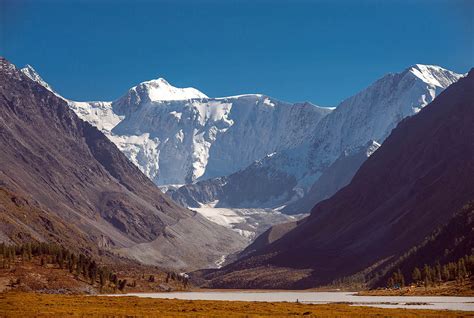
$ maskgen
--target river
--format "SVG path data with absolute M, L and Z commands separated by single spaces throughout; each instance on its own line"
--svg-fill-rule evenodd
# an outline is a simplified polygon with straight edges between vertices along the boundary
M 355 293 L 347 292 L 334 292 L 282 291 L 270 292 L 262 291 L 201 291 L 197 292 L 178 292 L 156 293 L 132 293 L 117 296 L 133 296 L 153 298 L 193 300 L 239 301 L 287 302 L 296 302 L 316 304 L 341 303 L 348 303 L 352 305 L 370 306 L 386 308 L 403 308 L 420 309 L 451 310 L 474 311 L 474 297 L 427 296 L 356 296 Z

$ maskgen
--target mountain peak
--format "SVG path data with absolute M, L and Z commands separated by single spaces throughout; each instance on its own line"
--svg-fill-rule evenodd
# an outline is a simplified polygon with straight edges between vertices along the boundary
M 137 91 L 148 95 L 150 101 L 161 101 L 182 100 L 208 98 L 208 96 L 196 89 L 191 87 L 185 88 L 180 88 L 172 86 L 170 83 L 163 78 L 159 78 L 143 82 L 136 86 L 130 90 Z
M 20 70 L 21 72 L 32 80 L 36 82 L 58 96 L 60 96 L 47 82 L 43 80 L 43 79 L 38 73 L 31 65 L 27 64 L 21 69 Z
M 27 64 L 20 70 L 20 71 L 31 79 L 37 82 L 44 82 L 44 81 L 41 77 L 31 65 Z
M 412 74 L 423 81 L 429 84 L 439 87 L 446 88 L 454 82 L 465 75 L 456 73 L 435 65 L 415 64 L 407 69 L 406 72 Z
M 159 86 L 171 86 L 167 80 L 161 77 L 159 78 L 146 81 L 143 82 L 138 85 L 145 84 Z
M 26 64 L 24 68 L 21 70 L 29 71 L 33 73 L 36 73 L 37 74 L 36 70 L 29 64 Z

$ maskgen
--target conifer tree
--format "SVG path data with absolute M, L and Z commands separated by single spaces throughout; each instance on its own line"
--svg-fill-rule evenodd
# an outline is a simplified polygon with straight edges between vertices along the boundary
M 418 267 L 415 267 L 412 274 L 412 278 L 414 283 L 418 284 L 421 280 L 421 273 Z

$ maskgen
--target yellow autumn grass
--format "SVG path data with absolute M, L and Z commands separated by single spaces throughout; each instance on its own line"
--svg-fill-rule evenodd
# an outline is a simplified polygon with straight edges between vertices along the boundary
M 445 311 L 402 309 L 387 309 L 351 306 L 344 304 L 318 305 L 291 303 L 244 302 L 234 301 L 197 301 L 152 299 L 133 297 L 116 297 L 73 295 L 56 295 L 29 293 L 8 292 L 0 294 L 0 317 L 296 317 L 300 316 L 307 317 L 474 317 L 474 313 L 455 311 Z

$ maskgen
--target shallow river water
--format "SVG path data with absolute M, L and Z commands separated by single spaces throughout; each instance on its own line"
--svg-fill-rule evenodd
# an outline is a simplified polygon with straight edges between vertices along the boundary
M 207 291 L 205 292 L 178 292 L 156 293 L 132 293 L 119 296 L 133 296 L 153 298 L 193 300 L 212 300 L 235 301 L 252 301 L 275 302 L 295 302 L 319 304 L 336 303 L 349 303 L 355 305 L 372 306 L 376 307 L 393 308 L 429 309 L 444 310 L 453 310 L 474 311 L 474 297 L 423 296 L 357 296 L 353 293 L 347 292 L 303 292 L 283 291 L 279 292 L 243 291 Z

